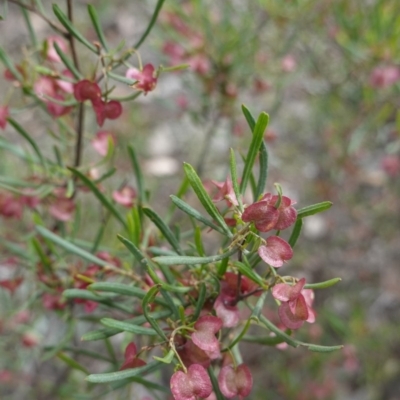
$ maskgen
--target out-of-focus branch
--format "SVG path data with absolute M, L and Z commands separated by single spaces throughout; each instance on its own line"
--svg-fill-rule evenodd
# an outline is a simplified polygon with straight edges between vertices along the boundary
M 76 131 L 77 135 L 75 149 L 74 167 L 78 167 L 81 162 L 82 149 L 83 135 L 84 117 L 85 111 L 83 101 L 79 104 Z M 74 36 L 69 33 L 67 36 L 70 46 L 73 60 L 75 68 L 79 71 L 80 70 L 79 65 L 78 56 L 76 50 Z M 71 23 L 73 23 L 73 0 L 67 0 L 67 9 L 68 17 Z
M 55 23 L 50 19 L 47 17 L 40 11 L 35 7 L 17 0 L 9 0 L 9 2 L 17 5 L 20 7 L 24 8 L 29 11 L 35 14 L 36 14 L 45 21 L 50 26 L 56 31 L 65 37 L 67 37 L 68 33 L 59 25 Z

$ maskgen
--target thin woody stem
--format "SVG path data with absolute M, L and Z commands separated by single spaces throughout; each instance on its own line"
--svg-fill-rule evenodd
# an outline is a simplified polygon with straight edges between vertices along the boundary
M 62 35 L 67 38 L 68 37 L 68 33 L 60 26 L 55 23 L 47 17 L 40 11 L 35 7 L 17 0 L 9 0 L 9 2 L 17 5 L 35 14 L 36 14 L 52 27 L 53 29 Z
M 79 63 L 77 54 L 76 50 L 74 37 L 70 34 L 69 33 L 67 37 L 68 39 L 70 44 L 73 61 L 76 68 L 79 72 Z M 69 19 L 72 24 L 73 22 L 73 1 L 71 0 L 67 0 L 67 9 L 68 19 Z
M 76 142 L 75 149 L 74 168 L 78 167 L 81 163 L 83 138 L 84 114 L 85 115 L 84 103 L 82 101 L 79 105 L 76 129 L 77 137 Z M 76 50 L 74 37 L 70 34 L 67 36 L 70 46 L 73 60 L 75 68 L 79 71 L 80 70 L 78 56 Z M 73 0 L 67 0 L 67 9 L 68 17 L 71 23 L 73 23 Z

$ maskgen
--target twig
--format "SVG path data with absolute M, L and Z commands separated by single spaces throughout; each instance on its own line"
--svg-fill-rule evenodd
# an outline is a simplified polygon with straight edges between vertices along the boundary
M 17 0 L 9 0 L 9 2 L 17 5 L 20 7 L 24 8 L 29 11 L 35 14 L 36 14 L 45 21 L 56 31 L 63 35 L 63 36 L 67 38 L 68 37 L 68 33 L 60 26 L 47 17 L 35 7 Z
M 75 150 L 74 168 L 79 166 L 81 162 L 82 148 L 83 136 L 84 114 L 84 103 L 82 102 L 79 106 L 78 110 L 78 114 L 76 130 L 77 136 Z M 73 35 L 69 34 L 67 36 L 70 46 L 73 60 L 75 68 L 80 71 L 78 58 L 75 45 L 75 41 Z M 67 7 L 68 17 L 71 23 L 73 23 L 73 0 L 67 0 Z

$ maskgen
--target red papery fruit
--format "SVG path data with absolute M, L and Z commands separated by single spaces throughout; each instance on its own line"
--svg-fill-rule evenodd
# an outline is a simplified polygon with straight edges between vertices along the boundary
M 61 198 L 56 198 L 53 203 L 49 208 L 49 213 L 56 219 L 60 221 L 65 222 L 69 221 L 72 217 L 75 210 L 75 205 L 72 199 L 63 197 L 59 197 Z
M 223 327 L 235 327 L 239 322 L 239 308 L 235 305 L 230 305 L 228 300 L 224 299 L 223 295 L 219 295 L 216 299 L 214 303 L 214 308 L 218 317 L 222 320 Z
M 66 93 L 72 94 L 74 91 L 74 84 L 68 81 L 62 79 L 62 77 L 67 77 L 73 79 L 74 77 L 71 71 L 67 69 L 66 69 L 62 71 L 60 79 L 56 79 L 54 82 L 57 87 L 57 88 Z
M 50 101 L 53 99 L 62 102 L 65 100 L 63 94 L 59 93 L 59 85 L 57 84 L 57 80 L 47 77 L 41 77 L 34 83 L 34 90 L 37 95 L 46 105 L 48 112 L 55 117 L 59 117 L 68 113 L 71 111 L 72 107 L 68 107 L 63 105 L 56 102 Z
M 381 161 L 381 166 L 382 168 L 386 173 L 388 175 L 391 177 L 395 177 L 400 174 L 400 157 L 396 155 L 386 155 Z
M 52 97 L 55 95 L 56 91 L 55 85 L 54 83 L 54 79 L 49 77 L 39 77 L 34 84 L 33 88 L 36 95 L 44 101 L 48 101 L 46 97 Z
M 20 202 L 25 206 L 31 209 L 32 209 L 36 208 L 39 204 L 40 202 L 40 198 L 34 195 L 33 195 L 31 190 L 28 189 L 24 191 L 25 194 L 20 197 Z
M 184 59 L 185 53 L 185 49 L 180 45 L 177 43 L 168 41 L 166 42 L 165 42 L 162 49 L 163 53 L 169 56 L 170 58 L 170 64 L 172 65 L 176 65 L 182 63 Z
M 50 293 L 44 293 L 42 297 L 42 303 L 44 307 L 45 308 L 49 310 L 62 310 L 65 308 L 66 304 L 64 298 L 62 297 L 62 293 L 61 291 L 58 293 L 54 293 L 56 294 Z
M 113 256 L 109 253 L 105 251 L 100 251 L 96 253 L 96 255 L 97 257 L 109 263 L 114 266 L 119 267 L 121 267 L 121 260 L 117 257 Z
M 388 87 L 393 85 L 400 80 L 400 68 L 392 65 L 393 66 L 380 66 L 375 68 L 371 73 L 369 82 L 372 87 L 377 88 L 383 88 Z
M 39 344 L 39 339 L 35 334 L 31 333 L 25 333 L 22 337 L 22 342 L 23 346 L 29 348 L 34 347 Z
M 297 203 L 286 196 L 282 196 L 280 205 L 277 209 L 279 214 L 278 219 L 274 228 L 278 230 L 283 230 L 295 223 L 297 216 L 297 212 L 293 205 Z M 261 201 L 266 201 L 269 205 L 274 206 L 276 205 L 279 199 L 279 195 L 273 195 L 270 193 L 266 193 L 261 199 Z
M 233 189 L 233 185 L 231 180 L 229 177 L 224 181 L 226 182 L 220 182 L 212 180 L 211 182 L 218 188 L 218 192 L 216 194 L 213 199 L 213 202 L 218 202 L 224 200 L 227 202 L 228 207 L 235 206 L 239 205 L 237 200 Z
M 73 90 L 74 96 L 76 100 L 82 102 L 88 100 L 92 101 L 94 103 L 101 101 L 101 90 L 97 83 L 93 82 L 89 80 L 85 79 L 74 84 Z
M 146 94 L 150 91 L 154 90 L 156 86 L 157 82 L 157 78 L 155 69 L 152 64 L 146 64 L 141 71 L 135 68 L 129 68 L 126 72 L 126 77 L 130 79 L 138 81 L 132 85 L 132 87 L 142 91 Z
M 218 381 L 219 387 L 223 395 L 229 399 L 230 399 L 238 395 L 240 399 L 242 399 L 250 394 L 252 388 L 253 382 L 252 376 L 250 370 L 245 364 L 241 364 L 235 368 L 231 365 L 224 366 L 221 370 L 218 377 Z
M 62 61 L 60 57 L 56 51 L 53 43 L 57 43 L 58 47 L 65 53 L 68 49 L 68 46 L 66 42 L 62 37 L 58 36 L 51 36 L 46 39 L 47 45 L 47 51 L 46 58 L 50 61 L 56 62 L 60 62 Z
M 218 349 L 219 354 L 215 357 L 216 355 L 208 353 L 200 348 L 194 344 L 192 340 L 187 340 L 183 346 L 177 347 L 178 353 L 181 359 L 185 366 L 189 367 L 189 366 L 194 364 L 198 364 L 204 367 L 204 368 L 208 368 L 211 364 L 211 360 L 218 358 L 220 354 Z
M 199 398 L 205 398 L 211 395 L 212 390 L 212 386 L 210 378 L 205 368 L 198 364 L 194 364 L 188 367 L 187 373 L 180 371 L 175 372 L 172 376 L 170 382 L 170 388 L 175 400 L 196 400 Z
M 13 81 L 17 80 L 17 77 L 13 75 L 13 73 L 8 69 L 6 69 L 3 74 L 4 78 L 9 81 Z M 26 78 L 26 72 L 23 66 L 21 65 L 15 65 L 16 70 L 21 74 L 23 78 Z
M 196 330 L 191 336 L 193 343 L 197 345 L 201 349 L 205 351 L 214 353 L 219 351 L 220 345 L 218 340 L 215 335 L 222 327 L 223 323 L 221 319 L 214 316 L 209 315 L 207 316 L 203 316 L 198 319 L 194 326 Z
M 146 365 L 145 361 L 138 358 L 137 357 L 137 351 L 136 346 L 134 342 L 130 342 L 132 343 L 129 343 L 125 350 L 124 356 L 125 360 L 119 370 L 123 370 L 128 369 L 139 367 Z
M 200 75 L 203 76 L 210 72 L 211 68 L 211 63 L 209 59 L 206 55 L 202 54 L 196 54 L 188 59 L 187 61 L 193 71 L 194 71 Z
M 240 275 L 240 283 L 238 284 L 239 275 L 231 272 L 226 272 L 222 281 L 221 282 L 221 295 L 224 301 L 233 301 L 237 296 L 237 292 L 239 288 L 240 294 L 245 296 L 254 291 L 258 288 L 258 285 L 245 276 Z M 260 296 L 262 292 L 258 292 L 253 294 L 256 296 Z
M 0 215 L 1 215 L 6 218 L 12 218 L 21 219 L 23 211 L 23 205 L 21 201 L 19 199 L 8 193 L 4 193 L 6 194 L 0 194 Z
M 103 126 L 105 119 L 109 119 L 113 120 L 118 118 L 122 113 L 123 109 L 121 103 L 115 100 L 112 100 L 108 102 L 105 102 L 101 100 L 97 100 L 99 101 L 92 102 L 93 106 L 96 116 L 97 122 L 99 126 Z
M 124 206 L 125 207 L 130 208 L 132 207 L 137 196 L 136 190 L 132 187 L 127 185 L 121 189 L 113 192 L 112 196 L 115 202 Z
M 49 113 L 50 114 L 55 117 L 59 117 L 68 114 L 72 109 L 72 107 L 67 106 L 54 102 L 48 100 L 47 102 L 46 100 L 46 106 Z M 61 101 L 61 102 L 65 100 L 63 96 L 57 93 L 52 96 L 55 100 Z
M 292 72 L 296 69 L 297 65 L 297 62 L 293 55 L 288 54 L 282 59 L 281 66 L 283 71 L 286 72 Z
M 91 143 L 94 149 L 103 157 L 107 155 L 110 140 L 114 145 L 115 143 L 115 138 L 113 134 L 107 131 L 99 131 L 91 141 Z
M 305 278 L 302 278 L 293 286 L 284 283 L 275 285 L 272 290 L 273 297 L 282 302 L 277 312 L 278 313 L 282 323 L 289 329 L 297 329 L 301 327 L 305 321 L 312 323 L 315 321 L 315 313 L 311 307 L 314 299 L 314 294 L 312 290 L 303 288 L 305 284 Z
M 0 287 L 2 287 L 7 290 L 12 294 L 16 291 L 16 289 L 20 286 L 23 281 L 23 279 L 22 277 L 18 277 L 18 278 L 9 279 L 0 281 Z
M 296 221 L 297 216 L 297 212 L 293 206 L 294 202 L 289 198 L 285 196 L 282 196 L 280 204 L 278 208 L 276 207 L 279 197 L 270 193 L 268 193 L 263 196 L 261 200 L 247 207 L 242 215 L 242 220 L 245 222 L 253 222 L 256 228 L 261 232 L 267 232 L 273 229 L 280 230 L 286 229 Z
M 9 116 L 9 110 L 8 106 L 0 106 L 0 128 L 4 130 L 7 124 L 7 119 Z
M 258 250 L 259 255 L 263 261 L 272 266 L 276 268 L 281 267 L 283 263 L 289 260 L 293 257 L 293 251 L 290 245 L 283 239 L 277 236 L 271 236 L 266 239 L 266 246 L 260 246 Z

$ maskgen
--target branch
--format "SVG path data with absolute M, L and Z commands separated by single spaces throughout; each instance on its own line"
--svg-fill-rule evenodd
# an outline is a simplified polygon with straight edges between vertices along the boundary
M 17 0 L 9 0 L 9 2 L 17 5 L 35 14 L 36 14 L 45 21 L 56 31 L 62 35 L 67 38 L 68 37 L 68 33 L 59 25 L 55 23 L 50 19 L 47 17 L 35 7 Z

